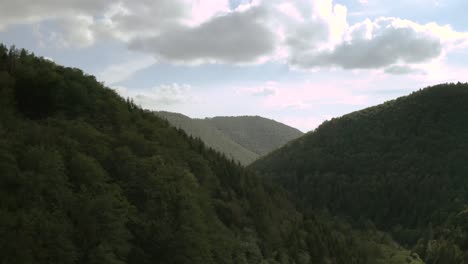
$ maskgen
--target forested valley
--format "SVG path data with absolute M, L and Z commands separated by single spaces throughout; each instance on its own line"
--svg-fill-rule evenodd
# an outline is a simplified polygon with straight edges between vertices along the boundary
M 94 263 L 125 264 L 164 263 L 175 264 L 195 263 L 374 264 L 468 263 L 467 154 L 467 84 L 445 85 L 427 89 L 405 98 L 327 122 L 316 130 L 290 143 L 246 168 L 230 158 L 206 146 L 202 140 L 191 136 L 117 93 L 80 69 L 64 67 L 22 49 L 0 45 L 0 234 L 0 263 Z

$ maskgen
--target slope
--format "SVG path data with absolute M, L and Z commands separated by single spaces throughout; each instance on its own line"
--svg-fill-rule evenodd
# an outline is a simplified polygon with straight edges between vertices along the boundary
M 249 164 L 261 156 L 266 154 L 292 140 L 297 138 L 303 134 L 303 133 L 296 129 L 275 121 L 257 116 L 219 117 L 200 119 L 193 119 L 181 114 L 161 111 L 154 113 L 168 120 L 174 126 L 182 129 L 190 135 L 199 138 L 208 146 L 245 165 Z
M 192 119 L 182 114 L 160 111 L 155 114 L 168 120 L 170 124 L 185 131 L 188 134 L 194 137 L 199 138 L 208 146 L 219 152 L 224 153 L 229 159 L 233 159 L 240 162 L 241 164 L 245 165 L 249 164 L 259 157 L 259 155 L 238 144 L 225 134 L 209 123 L 202 119 Z
M 334 214 L 350 217 L 357 226 L 370 220 L 383 230 L 389 231 L 402 243 L 411 246 L 424 257 L 427 263 L 468 263 L 468 190 L 468 84 L 445 84 L 427 88 L 405 97 L 328 121 L 313 131 L 254 163 L 251 168 L 280 182 L 300 198 L 309 209 L 326 208 Z
M 258 116 L 240 116 L 236 117 L 222 117 L 206 118 L 205 120 L 212 124 L 239 144 L 244 147 L 261 156 L 262 156 L 276 149 L 290 141 L 299 137 L 304 134 L 301 131 L 276 121 Z
M 373 263 L 385 257 L 379 251 L 383 246 L 402 254 L 410 254 L 386 242 L 367 243 L 367 234 L 364 238 L 347 226 L 327 216 L 300 213 L 282 189 L 259 178 L 216 152 L 206 148 L 200 140 L 190 138 L 183 132 L 170 127 L 168 123 L 118 95 L 78 69 L 63 67 L 15 48 L 8 50 L 0 44 L 0 237 L 0 263 L 99 263 L 103 264 L 144 263 L 169 263 L 174 264 L 197 263 Z

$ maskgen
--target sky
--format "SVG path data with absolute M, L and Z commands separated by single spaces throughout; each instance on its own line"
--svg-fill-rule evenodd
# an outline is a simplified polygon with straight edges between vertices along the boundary
M 22 48 L 66 66 L 80 68 L 93 75 L 124 97 L 133 98 L 136 103 L 147 109 L 177 112 L 196 118 L 219 116 L 258 115 L 277 120 L 306 132 L 312 130 L 326 120 L 390 100 L 431 85 L 449 82 L 468 82 L 468 2 L 463 0 L 263 0 L 0 0 L 0 42 Z

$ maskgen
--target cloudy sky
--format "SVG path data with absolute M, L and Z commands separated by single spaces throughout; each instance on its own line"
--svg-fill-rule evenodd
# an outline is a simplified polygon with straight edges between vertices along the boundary
M 82 68 L 85 72 L 92 74 L 125 97 L 131 97 L 145 108 L 178 112 L 194 117 L 245 115 L 260 115 L 280 121 L 305 131 L 313 129 L 324 120 L 386 101 L 430 85 L 445 82 L 468 82 L 468 2 L 464 0 L 289 0 L 6 0 L 0 0 L 0 42 L 29 50 L 63 65 Z

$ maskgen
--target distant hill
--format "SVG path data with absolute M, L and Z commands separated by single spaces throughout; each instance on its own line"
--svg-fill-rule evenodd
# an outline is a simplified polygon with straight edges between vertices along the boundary
M 244 165 L 249 164 L 261 156 L 266 154 L 292 140 L 302 135 L 301 131 L 270 119 L 257 116 L 219 117 L 200 119 L 193 119 L 181 114 L 161 111 L 155 114 L 168 120 L 174 126 L 182 129 L 192 136 L 202 139 L 206 145 L 220 152 L 224 153 L 227 157 L 238 161 Z
M 297 196 L 308 209 L 326 209 L 336 215 L 348 217 L 359 225 L 371 221 L 379 228 L 390 232 L 401 243 L 409 246 L 423 256 L 427 264 L 443 263 L 448 264 L 468 263 L 468 84 L 457 83 L 434 86 L 383 104 L 327 121 L 317 129 L 252 164 L 251 168 L 281 183 Z
M 303 135 L 303 133 L 297 129 L 276 121 L 258 116 L 239 116 L 237 117 L 217 117 L 204 119 L 207 121 L 234 140 L 234 141 L 257 154 L 261 156 L 265 155 L 290 141 Z
M 240 145 L 231 139 L 230 137 L 219 130 L 209 122 L 203 119 L 192 119 L 182 114 L 167 112 L 156 112 L 157 115 L 166 119 L 174 126 L 182 129 L 188 134 L 201 139 L 208 146 L 220 152 L 225 154 L 228 158 L 236 160 L 245 165 L 250 163 L 259 157 L 259 155 Z

